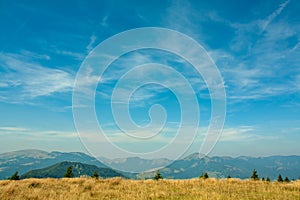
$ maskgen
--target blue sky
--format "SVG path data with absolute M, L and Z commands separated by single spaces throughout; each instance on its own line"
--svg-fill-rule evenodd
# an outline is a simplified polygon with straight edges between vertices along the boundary
M 217 66 L 223 79 L 226 91 L 227 113 L 222 135 L 210 155 L 225 155 L 234 156 L 245 155 L 256 156 L 300 154 L 300 37 L 300 2 L 295 0 L 253 1 L 127 1 L 16 1 L 0 0 L 0 7 L 0 136 L 0 152 L 32 148 L 50 151 L 54 150 L 65 151 L 86 151 L 85 145 L 81 142 L 74 124 L 72 110 L 72 93 L 76 75 L 85 58 L 99 43 L 116 34 L 131 29 L 145 27 L 161 27 L 178 31 L 192 38 L 202 45 Z M 189 80 L 194 80 L 193 85 L 201 111 L 197 137 L 187 153 L 198 152 L 211 116 L 211 103 L 208 90 L 201 76 L 196 76 L 193 68 L 179 57 L 166 52 L 152 49 L 146 49 L 127 53 L 114 62 L 102 77 L 104 81 L 97 86 L 96 99 L 96 115 L 101 122 L 106 133 L 114 137 L 117 144 L 125 148 L 155 150 L 165 143 L 149 141 L 139 144 L 119 138 L 121 131 L 117 129 L 111 111 L 110 102 L 113 89 L 125 69 L 151 62 L 166 64 L 176 69 Z M 129 106 L 132 118 L 138 125 L 142 126 L 150 122 L 148 111 L 152 104 L 162 104 L 167 115 L 163 138 L 165 142 L 176 135 L 181 114 L 178 100 L 172 91 L 156 84 L 150 84 L 135 91 L 129 102 Z M 96 156 L 125 157 L 110 150 L 103 141 L 96 141 L 101 147 Z M 167 74 L 162 77 L 174 84 L 178 78 Z M 152 126 L 142 133 L 151 134 L 158 127 Z M 97 77 L 88 76 L 86 83 L 97 81 Z M 187 144 L 183 137 L 176 147 Z M 174 155 L 160 155 L 171 158 Z M 160 77 L 154 73 L 150 76 Z M 186 135 L 192 134 L 187 130 Z

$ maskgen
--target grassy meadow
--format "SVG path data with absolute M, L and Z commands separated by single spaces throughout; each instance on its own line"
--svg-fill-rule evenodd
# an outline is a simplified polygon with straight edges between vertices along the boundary
M 120 178 L 103 179 L 83 178 L 65 178 L 61 179 L 27 179 L 15 181 L 4 180 L 0 181 L 0 200 L 11 199 L 61 199 L 65 200 L 82 199 L 167 199 L 276 199 L 281 200 L 285 199 L 289 200 L 296 199 L 300 199 L 300 181 L 285 183 L 254 181 L 234 179 L 223 180 L 211 179 L 167 180 L 161 180 L 157 181 L 151 180 L 128 180 Z

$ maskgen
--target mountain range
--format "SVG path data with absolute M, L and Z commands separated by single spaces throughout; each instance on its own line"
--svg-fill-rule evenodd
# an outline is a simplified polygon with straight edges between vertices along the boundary
M 101 168 L 106 168 L 107 166 L 100 162 L 95 158 L 80 152 L 74 152 L 70 153 L 60 152 L 54 151 L 49 153 L 45 151 L 37 150 L 29 149 L 31 150 L 26 150 L 16 151 L 0 154 L 0 179 L 6 179 L 17 170 L 20 175 L 31 170 L 44 168 L 60 162 L 66 161 L 75 162 L 79 162 L 87 164 L 94 165 Z
M 184 158 L 180 160 L 175 161 L 170 165 L 160 170 L 161 175 L 166 178 L 181 179 L 185 179 L 197 177 L 203 173 L 207 172 L 210 177 L 221 178 L 225 178 L 229 176 L 242 179 L 246 179 L 250 177 L 254 169 L 258 171 L 259 178 L 268 177 L 272 180 L 277 179 L 278 175 L 286 176 L 292 179 L 298 179 L 300 176 L 300 156 L 284 156 L 254 157 L 249 157 L 243 156 L 234 158 L 230 157 L 209 157 L 199 158 L 199 154 L 195 153 Z M 155 172 L 146 172 L 138 174 L 137 178 L 148 178 L 153 177 Z
M 82 174 L 89 175 L 93 171 L 106 168 L 107 172 L 120 176 L 124 176 L 130 178 L 144 179 L 145 178 L 153 178 L 159 166 L 170 163 L 171 160 L 165 159 L 145 159 L 137 157 L 117 159 L 100 159 L 104 162 L 99 161 L 95 158 L 83 153 L 74 152 L 70 153 L 60 152 L 48 152 L 37 150 L 22 150 L 0 154 L 0 179 L 7 179 L 16 171 L 25 176 L 26 172 L 30 172 L 31 176 L 36 176 L 42 171 L 31 171 L 32 170 L 43 169 L 43 171 L 57 167 L 61 167 L 65 161 L 77 163 L 77 166 L 81 166 L 81 171 L 78 172 L 78 175 Z M 280 156 L 258 157 L 248 157 L 244 156 L 238 157 L 205 157 L 201 158 L 196 153 L 175 161 L 171 164 L 160 169 L 160 172 L 164 178 L 185 179 L 197 177 L 206 171 L 210 177 L 223 178 L 228 176 L 245 179 L 250 177 L 253 169 L 257 169 L 259 177 L 268 177 L 275 180 L 279 174 L 289 177 L 291 179 L 297 179 L 300 175 L 300 156 Z M 125 172 L 110 169 L 106 165 L 111 166 L 115 168 L 124 170 Z M 138 174 L 125 171 L 138 171 L 145 171 Z M 65 172 L 64 167 L 61 171 Z
M 63 177 L 66 172 L 68 167 L 72 166 L 72 172 L 74 177 L 88 176 L 92 176 L 96 171 L 98 175 L 103 178 L 118 177 L 124 177 L 124 175 L 109 168 L 100 168 L 95 165 L 91 165 L 78 162 L 71 162 L 65 161 L 50 166 L 45 168 L 40 169 L 32 170 L 21 175 L 20 179 L 29 178 L 59 178 Z
M 138 173 L 147 171 L 151 171 L 151 170 L 160 168 L 168 165 L 172 163 L 173 161 L 169 159 L 164 158 L 152 159 L 145 159 L 137 157 L 121 158 L 111 159 L 100 157 L 102 158 L 99 158 L 103 163 L 115 169 L 121 170 L 122 171 Z

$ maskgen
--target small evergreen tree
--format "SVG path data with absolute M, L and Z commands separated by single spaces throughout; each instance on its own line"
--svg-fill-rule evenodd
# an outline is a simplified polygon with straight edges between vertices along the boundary
M 160 174 L 159 170 L 158 170 L 155 175 L 153 179 L 156 180 L 163 179 L 162 175 Z
M 254 169 L 252 173 L 251 178 L 253 180 L 259 180 L 259 178 L 256 170 Z
M 229 175 L 228 174 L 227 179 L 230 179 L 232 177 Z
M 266 178 L 262 177 L 262 181 L 265 181 L 265 179 Z
M 279 182 L 283 182 L 283 180 L 281 174 L 279 174 L 277 181 Z
M 65 178 L 72 178 L 74 176 L 72 170 L 72 166 L 69 166 L 67 169 L 65 174 L 64 175 Z
M 268 176 L 266 179 L 267 182 L 270 182 L 270 178 Z
M 18 174 L 18 171 L 16 171 L 12 176 L 7 179 L 10 180 L 20 180 L 20 178 Z
M 209 178 L 209 176 L 207 172 L 204 173 L 200 175 L 202 176 L 198 177 L 201 178 L 205 179 Z
M 284 182 L 288 182 L 286 183 L 290 182 L 289 178 L 287 177 L 285 177 Z
M 95 171 L 92 176 L 92 178 L 94 178 L 98 179 L 99 178 L 99 174 Z
M 205 172 L 203 178 L 204 176 L 204 180 L 205 179 L 209 178 L 208 173 Z

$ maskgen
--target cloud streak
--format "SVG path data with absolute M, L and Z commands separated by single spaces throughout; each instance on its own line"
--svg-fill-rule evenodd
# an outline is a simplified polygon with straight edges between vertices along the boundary
M 261 30 L 262 33 L 272 21 L 279 15 L 280 15 L 283 10 L 288 4 L 290 1 L 291 0 L 286 0 L 286 1 L 279 5 L 278 9 L 274 11 L 271 15 L 268 16 L 266 20 L 262 21 Z
M 68 131 L 45 130 L 41 130 L 41 131 L 33 129 L 22 127 L 7 127 L 3 126 L 5 127 L 0 127 L 0 135 L 4 136 L 17 137 L 25 137 L 29 140 L 36 140 L 38 136 L 41 140 L 43 139 L 47 139 L 52 140 L 64 138 L 78 138 L 78 134 L 76 132 Z
M 0 93 L 0 96 L 11 103 L 24 102 L 43 96 L 49 96 L 55 93 L 60 92 L 69 92 L 72 90 L 73 82 L 73 76 L 69 73 L 59 69 L 49 68 L 42 65 L 38 63 L 33 61 L 30 57 L 24 55 L 7 53 L 0 54 L 1 71 L 0 71 L 2 79 L 0 81 L 0 86 L 1 84 L 3 89 Z
M 279 20 L 275 20 L 289 4 L 289 0 L 283 3 L 265 19 L 256 19 L 243 24 L 231 22 L 218 16 L 213 18 L 233 29 L 235 33 L 230 45 L 230 49 L 214 50 L 212 55 L 220 69 L 224 78 L 227 89 L 227 97 L 232 100 L 231 103 L 249 100 L 269 99 L 283 95 L 288 95 L 298 93 L 298 87 L 293 86 L 297 80 L 296 75 L 300 72 L 296 70 L 299 62 L 299 51 L 297 49 L 299 42 L 299 25 Z M 278 77 L 279 73 L 281 77 Z
M 88 53 L 94 48 L 94 46 L 95 42 L 97 38 L 94 34 L 90 37 L 90 41 L 86 48 Z
M 0 127 L 0 131 L 12 131 L 10 132 L 17 131 L 26 131 L 29 129 L 22 127 Z

